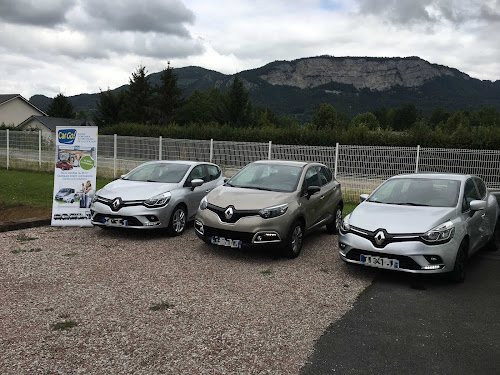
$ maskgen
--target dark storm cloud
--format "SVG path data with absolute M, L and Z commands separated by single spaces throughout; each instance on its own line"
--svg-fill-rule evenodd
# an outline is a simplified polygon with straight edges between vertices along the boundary
M 194 23 L 194 13 L 177 0 L 156 0 L 144 2 L 139 2 L 135 0 L 125 0 L 117 2 L 113 2 L 97 0 L 92 0 L 82 3 L 82 8 L 91 20 L 95 21 L 99 27 L 120 31 L 153 32 L 157 32 L 185 37 L 189 37 L 189 33 L 184 25 L 186 23 Z
M 73 5 L 73 0 L 56 0 L 48 2 L 33 0 L 22 0 L 6 1 L 2 0 L 0 3 L 0 20 L 7 23 L 18 24 L 25 24 L 50 27 L 59 24 L 64 23 L 66 13 Z

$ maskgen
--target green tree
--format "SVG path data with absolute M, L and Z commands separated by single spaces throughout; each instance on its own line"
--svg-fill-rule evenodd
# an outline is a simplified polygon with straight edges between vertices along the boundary
M 441 123 L 445 123 L 448 119 L 450 117 L 450 113 L 446 111 L 445 111 L 443 107 L 439 107 L 435 108 L 430 117 L 429 122 L 432 127 L 435 127 Z
M 157 96 L 155 106 L 159 116 L 158 121 L 161 124 L 165 124 L 172 123 L 175 119 L 182 102 L 181 96 L 183 91 L 177 85 L 177 76 L 174 72 L 172 66 L 171 68 L 169 63 L 168 68 L 163 70 L 160 77 L 161 83 L 156 89 Z
M 418 119 L 418 112 L 414 104 L 408 103 L 409 104 L 404 104 L 397 108 L 394 113 L 394 117 L 392 118 L 392 122 L 391 126 L 394 130 L 398 131 L 402 131 L 411 128 L 415 123 Z
M 49 106 L 47 110 L 47 114 L 52 117 L 69 118 L 75 118 L 75 114 L 73 106 L 67 97 L 60 93 L 53 99 Z
M 138 67 L 129 80 L 129 86 L 125 93 L 124 109 L 125 115 L 125 120 L 138 123 L 147 124 L 154 118 L 153 97 L 153 89 L 146 74 L 147 74 L 146 68 L 142 65 Z
M 100 91 L 99 98 L 93 118 L 95 122 L 98 126 L 108 126 L 112 125 L 117 124 L 124 119 L 123 116 L 125 96 L 123 90 L 115 92 L 111 91 L 108 87 L 108 91 Z
M 351 122 L 349 126 L 352 127 L 358 127 L 362 125 L 366 126 L 369 130 L 377 130 L 381 127 L 377 118 L 373 113 L 369 112 L 361 114 L 360 114 L 354 118 Z
M 349 122 L 348 116 L 342 113 L 337 112 L 334 107 L 330 104 L 322 104 L 314 113 L 311 119 L 311 123 L 314 129 L 320 130 L 324 129 L 340 131 L 344 129 Z
M 244 87 L 243 83 L 240 78 L 236 75 L 234 78 L 231 88 L 229 91 L 227 99 L 227 110 L 226 114 L 227 118 L 229 124 L 236 127 L 245 127 L 249 125 L 249 117 L 251 113 L 251 104 L 249 100 L 249 93 Z
M 201 124 L 217 123 L 222 124 L 224 121 L 224 117 L 222 113 L 225 106 L 225 100 L 224 96 L 219 89 L 215 88 L 204 92 L 196 90 L 184 101 L 178 112 L 179 123 L 184 124 L 194 123 Z

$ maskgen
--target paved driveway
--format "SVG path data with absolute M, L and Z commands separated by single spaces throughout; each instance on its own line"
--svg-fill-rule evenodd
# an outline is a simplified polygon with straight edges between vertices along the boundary
M 331 325 L 316 344 L 314 354 L 310 357 L 307 365 L 301 369 L 301 374 L 482 374 L 500 374 L 500 252 L 480 252 L 470 260 L 467 278 L 464 284 L 455 285 L 437 278 L 420 278 L 410 275 L 387 271 L 381 272 L 374 283 L 362 293 L 355 305 L 342 319 Z

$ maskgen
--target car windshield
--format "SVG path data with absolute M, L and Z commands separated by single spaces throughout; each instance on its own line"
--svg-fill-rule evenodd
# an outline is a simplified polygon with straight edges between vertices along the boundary
M 153 163 L 151 164 L 145 164 L 136 168 L 123 177 L 124 180 L 167 183 L 178 183 L 182 180 L 189 168 L 189 165 L 172 163 Z
M 228 181 L 227 185 L 235 187 L 263 190 L 289 192 L 296 190 L 302 169 L 301 167 L 284 165 L 280 165 L 256 163 L 257 164 L 251 164 L 241 170 L 241 171 Z
M 460 181 L 443 179 L 405 178 L 395 178 L 388 180 L 384 183 L 372 193 L 368 200 L 370 202 L 399 205 L 421 206 L 444 207 L 456 207 L 460 188 Z

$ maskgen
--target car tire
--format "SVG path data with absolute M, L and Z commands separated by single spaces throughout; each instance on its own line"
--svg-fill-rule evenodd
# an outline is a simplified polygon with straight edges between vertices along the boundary
M 304 231 L 303 226 L 301 222 L 297 220 L 291 226 L 287 237 L 284 245 L 283 252 L 284 256 L 290 259 L 296 258 L 300 254 L 301 250 Z
M 168 227 L 168 233 L 172 236 L 176 236 L 180 235 L 184 232 L 186 225 L 186 210 L 181 204 L 175 207 L 172 213 Z
M 463 240 L 458 250 L 453 270 L 448 275 L 450 280 L 456 283 L 462 283 L 465 281 L 466 273 L 466 267 L 468 255 L 468 246 L 467 241 Z
M 333 234 L 338 234 L 339 229 L 342 222 L 342 207 L 338 204 L 334 211 L 333 218 L 332 222 L 326 224 L 326 228 L 328 233 Z
M 500 217 L 499 217 L 495 226 L 495 228 L 493 232 L 492 237 L 486 245 L 485 248 L 488 251 L 495 251 L 499 249 L 500 247 Z

